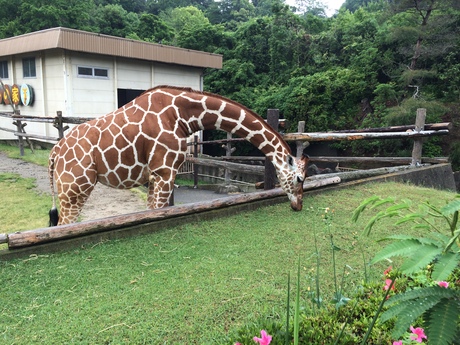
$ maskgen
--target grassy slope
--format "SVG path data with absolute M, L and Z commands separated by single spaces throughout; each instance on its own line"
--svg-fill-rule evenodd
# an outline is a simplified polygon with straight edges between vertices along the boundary
M 201 222 L 135 238 L 106 242 L 61 253 L 0 263 L 0 292 L 2 299 L 0 306 L 0 343 L 11 344 L 100 344 L 104 343 L 119 344 L 217 344 L 225 334 L 260 316 L 284 317 L 287 271 L 294 273 L 297 259 L 300 254 L 303 268 L 302 285 L 304 289 L 314 284 L 311 278 L 314 274 L 314 232 L 316 232 L 321 254 L 321 286 L 327 300 L 333 294 L 330 235 L 324 221 L 324 209 L 329 206 L 332 222 L 330 229 L 336 246 L 342 248 L 336 254 L 340 276 L 345 263 L 354 269 L 348 269 L 345 292 L 353 290 L 363 279 L 363 254 L 368 261 L 381 245 L 374 240 L 397 231 L 391 219 L 379 225 L 369 239 L 360 237 L 365 222 L 374 212 L 370 212 L 356 225 L 349 220 L 353 211 L 363 199 L 373 195 L 409 197 L 416 202 L 428 200 L 435 204 L 441 205 L 455 194 L 395 183 L 365 185 L 306 198 L 303 211 L 299 213 L 291 212 L 287 203 L 214 221 Z M 371 274 L 380 278 L 384 265 L 370 268 Z M 410 228 L 405 233 L 414 233 Z

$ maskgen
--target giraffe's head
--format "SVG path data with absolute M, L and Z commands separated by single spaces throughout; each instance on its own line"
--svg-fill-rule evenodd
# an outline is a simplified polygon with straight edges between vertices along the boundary
M 306 176 L 307 167 L 309 159 L 308 155 L 304 155 L 299 159 L 295 159 L 290 155 L 288 155 L 286 164 L 284 166 L 285 168 L 281 169 L 278 176 L 282 188 L 286 192 L 291 203 L 291 208 L 296 211 L 302 210 L 303 188 L 303 183 Z

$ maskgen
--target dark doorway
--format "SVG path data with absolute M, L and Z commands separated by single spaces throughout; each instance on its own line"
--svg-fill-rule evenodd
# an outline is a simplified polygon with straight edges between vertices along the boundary
M 118 108 L 123 106 L 137 97 L 145 91 L 146 90 L 132 89 L 117 89 Z

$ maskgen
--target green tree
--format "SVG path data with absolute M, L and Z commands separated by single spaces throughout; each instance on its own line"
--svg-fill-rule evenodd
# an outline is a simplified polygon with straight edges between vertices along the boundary
M 99 33 L 121 37 L 126 37 L 136 31 L 139 25 L 139 19 L 136 13 L 128 12 L 120 5 L 106 5 L 104 6 L 99 6 L 95 11 L 93 19 Z
M 142 13 L 139 17 L 139 24 L 136 32 L 139 38 L 147 41 L 159 43 L 172 41 L 174 34 L 174 30 L 165 22 L 159 17 L 155 15 L 147 13 Z
M 90 24 L 91 12 L 94 9 L 93 0 L 71 0 L 67 1 L 61 0 L 49 0 L 51 1 L 35 0 L 21 1 L 17 3 L 13 7 L 5 1 L 1 0 L 0 4 L 2 11 L 0 30 L 2 36 L 7 37 L 50 28 L 59 26 L 87 30 L 93 29 Z
M 211 52 L 214 52 L 220 44 L 222 32 L 221 28 L 218 26 L 213 26 L 201 10 L 193 6 L 186 7 L 175 8 L 162 15 L 162 17 L 167 24 L 174 30 L 174 37 L 171 43 L 180 47 Z

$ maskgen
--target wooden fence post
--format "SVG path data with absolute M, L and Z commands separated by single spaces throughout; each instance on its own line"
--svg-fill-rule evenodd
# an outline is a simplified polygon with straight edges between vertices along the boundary
M 69 126 L 64 126 L 63 123 L 62 111 L 57 111 L 56 114 L 57 115 L 54 121 L 54 122 L 53 126 L 57 129 L 59 134 L 58 135 L 59 139 L 61 139 L 64 137 L 64 133 L 68 128 L 69 130 Z
M 264 186 L 264 190 L 269 190 L 275 188 L 277 179 L 276 175 L 276 171 L 271 161 L 267 159 L 265 161 L 265 167 Z M 278 131 L 279 119 L 279 109 L 267 109 L 267 123 L 276 131 Z
M 226 157 L 231 157 L 231 155 L 234 150 L 235 149 L 232 149 L 231 141 L 232 137 L 232 134 L 227 132 L 227 138 L 228 142 L 225 145 L 226 153 Z M 225 169 L 225 185 L 230 185 L 230 171 L 229 169 Z
M 26 123 L 22 124 L 22 121 L 18 120 L 17 120 L 12 123 L 15 125 L 16 125 L 18 134 L 23 132 L 23 128 L 27 125 Z M 20 152 L 20 156 L 24 156 L 24 141 L 22 136 L 18 135 L 19 146 Z
M 197 164 L 193 164 L 193 172 L 194 184 L 194 188 L 197 188 L 198 186 L 198 166 Z M 194 137 L 194 142 L 193 149 L 194 147 L 193 154 L 194 158 L 197 158 L 198 156 L 198 137 L 196 134 Z
M 423 138 L 415 138 L 414 141 L 412 153 L 412 157 L 411 166 L 417 166 L 421 164 L 422 152 Z M 422 108 L 418 108 L 417 111 L 415 126 L 414 132 L 418 132 L 423 131 L 424 129 L 426 117 L 426 109 Z
M 298 158 L 302 157 L 303 151 L 309 144 L 309 142 L 308 141 L 302 142 L 304 141 L 296 141 L 296 157 Z M 305 121 L 299 121 L 298 124 L 298 133 L 303 133 L 305 130 Z

